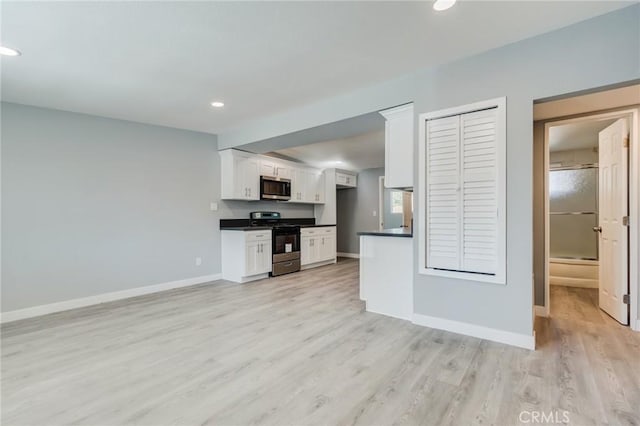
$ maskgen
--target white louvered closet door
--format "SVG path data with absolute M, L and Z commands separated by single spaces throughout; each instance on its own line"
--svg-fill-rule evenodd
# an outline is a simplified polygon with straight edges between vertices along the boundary
M 498 266 L 497 242 L 498 234 L 498 205 L 497 182 L 498 165 L 496 137 L 497 133 L 497 108 L 489 109 L 461 115 L 460 119 L 462 167 L 462 192 L 461 196 L 462 208 L 461 268 L 465 271 L 488 274 L 496 274 Z
M 456 270 L 460 269 L 460 249 L 459 242 L 461 234 L 460 185 L 460 116 L 454 116 L 427 121 L 426 171 L 427 173 L 426 198 L 427 221 L 426 226 L 427 243 L 426 258 L 427 267 L 439 269 Z

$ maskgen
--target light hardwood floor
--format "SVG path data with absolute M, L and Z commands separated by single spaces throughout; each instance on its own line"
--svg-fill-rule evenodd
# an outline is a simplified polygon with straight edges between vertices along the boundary
M 640 336 L 600 313 L 593 303 L 593 295 L 570 289 L 553 287 L 553 319 L 537 319 L 538 348 L 535 352 L 418 326 L 402 321 L 363 311 L 363 304 L 358 298 L 358 261 L 350 259 L 325 267 L 243 285 L 222 282 L 188 288 L 7 324 L 2 327 L 2 425 L 122 425 L 235 425 L 256 424 L 279 425 L 414 425 L 519 424 L 532 418 L 530 412 L 554 413 L 560 421 L 566 409 L 572 425 L 640 424 Z

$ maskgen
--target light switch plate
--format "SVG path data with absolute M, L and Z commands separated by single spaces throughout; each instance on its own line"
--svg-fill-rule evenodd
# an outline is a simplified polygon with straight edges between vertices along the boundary
M 212 202 L 210 204 L 210 210 L 213 211 L 217 211 L 218 209 L 218 203 Z

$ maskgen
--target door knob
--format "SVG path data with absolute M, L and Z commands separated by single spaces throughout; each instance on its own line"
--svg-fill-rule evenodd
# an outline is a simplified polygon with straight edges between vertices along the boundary
M 591 229 L 595 232 L 603 233 L 602 232 L 602 227 L 600 226 L 595 226 Z

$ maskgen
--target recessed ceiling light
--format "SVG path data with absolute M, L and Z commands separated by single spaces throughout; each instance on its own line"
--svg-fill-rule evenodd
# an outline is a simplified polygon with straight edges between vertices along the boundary
M 218 101 L 213 101 L 212 103 L 211 101 L 211 106 L 216 108 L 220 108 L 225 106 L 224 102 Z
M 336 161 L 331 161 L 331 165 L 332 164 L 336 165 L 343 164 L 343 161 L 339 160 L 334 160 Z
M 456 2 L 456 0 L 436 0 L 433 5 L 433 9 L 437 11 L 443 11 L 448 9 L 452 7 Z
M 21 52 L 15 49 L 3 46 L 0 46 L 0 55 L 9 56 L 20 56 L 21 54 Z

